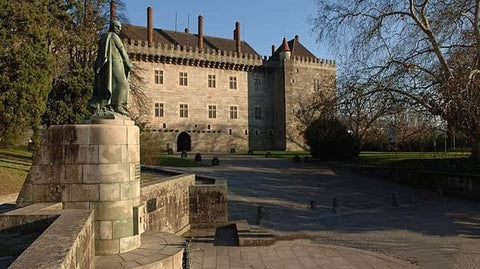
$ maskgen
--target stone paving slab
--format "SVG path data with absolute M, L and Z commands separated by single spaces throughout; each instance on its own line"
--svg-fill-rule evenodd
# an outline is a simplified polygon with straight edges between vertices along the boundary
M 147 231 L 142 234 L 141 241 L 142 243 L 140 247 L 132 251 L 116 255 L 102 256 L 96 256 L 95 259 L 96 269 L 109 269 L 116 268 L 120 269 L 135 268 L 151 268 L 174 269 L 178 269 L 182 268 L 182 261 L 185 244 L 185 240 L 178 236 L 162 232 L 154 231 Z
M 318 244 L 310 240 L 301 239 L 290 241 L 278 241 L 273 246 L 250 247 L 216 247 L 208 243 L 192 243 L 190 249 L 192 264 L 195 269 L 295 269 L 328 269 L 332 268 L 349 269 L 382 269 L 386 268 L 397 269 L 415 269 L 420 267 L 409 262 L 377 253 L 351 248 L 336 246 Z

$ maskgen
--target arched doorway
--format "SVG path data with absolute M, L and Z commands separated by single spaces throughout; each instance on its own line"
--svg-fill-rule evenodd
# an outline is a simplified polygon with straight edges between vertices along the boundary
M 185 150 L 186 151 L 190 151 L 191 149 L 191 140 L 190 135 L 185 132 L 181 132 L 183 133 L 180 133 L 177 139 L 177 151 L 181 151 Z

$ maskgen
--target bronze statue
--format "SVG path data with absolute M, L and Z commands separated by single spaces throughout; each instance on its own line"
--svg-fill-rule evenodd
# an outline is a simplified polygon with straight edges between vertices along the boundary
M 132 66 L 129 60 L 128 55 L 119 36 L 121 29 L 121 23 L 115 20 L 110 26 L 108 33 L 103 34 L 98 42 L 99 48 L 95 65 L 95 78 L 93 94 L 89 104 L 96 116 L 105 117 L 111 116 L 115 112 L 128 116 L 128 112 L 124 109 L 127 104 L 129 89 L 128 76 Z

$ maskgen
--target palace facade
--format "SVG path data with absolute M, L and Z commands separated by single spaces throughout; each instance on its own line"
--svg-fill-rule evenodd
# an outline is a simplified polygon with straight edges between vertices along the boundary
M 272 46 L 272 54 L 268 57 L 262 57 L 245 41 L 240 40 L 240 23 L 235 24 L 233 39 L 222 38 L 204 35 L 203 30 L 203 16 L 198 16 L 198 33 L 192 34 L 188 28 L 181 32 L 153 28 L 153 9 L 147 8 L 147 27 L 128 25 L 124 25 L 122 31 L 122 39 L 131 59 L 141 70 L 144 91 L 151 102 L 151 109 L 146 117 L 146 127 L 158 136 L 158 142 L 175 151 L 187 150 L 196 152 L 242 150 L 295 150 L 306 149 L 302 133 L 305 127 L 297 115 L 314 96 L 322 93 L 335 94 L 335 85 L 336 67 L 334 61 L 319 59 L 301 44 L 298 36 L 288 41 L 285 38 L 279 47 Z

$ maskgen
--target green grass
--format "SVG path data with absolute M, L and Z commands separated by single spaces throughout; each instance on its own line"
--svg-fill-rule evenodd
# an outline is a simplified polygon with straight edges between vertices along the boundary
M 180 157 L 173 155 L 162 155 L 157 158 L 156 165 L 174 167 L 201 167 L 205 166 L 205 165 L 199 162 L 193 161 L 195 160 L 185 159 L 181 159 Z
M 254 155 L 257 156 L 261 156 L 265 157 L 265 153 L 270 152 L 272 158 L 276 158 L 291 159 L 295 156 L 297 155 L 302 158 L 305 157 L 311 157 L 310 152 L 306 151 L 254 151 Z
M 410 160 L 438 160 L 453 159 L 468 158 L 471 154 L 467 152 L 407 152 L 373 152 L 365 151 L 360 153 L 358 158 L 352 162 L 362 164 L 381 165 L 385 165 L 399 163 L 403 161 Z
M 26 147 L 13 147 L 9 149 L 0 149 L 0 195 L 5 195 L 14 193 L 19 192 L 21 188 L 32 163 L 31 154 Z
M 471 153 L 465 152 L 450 152 L 446 153 L 430 152 L 361 152 L 357 159 L 347 163 L 366 165 L 397 167 L 404 168 L 410 170 L 416 170 L 431 171 L 447 173 L 480 175 L 480 164 L 474 162 L 469 158 Z

